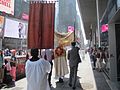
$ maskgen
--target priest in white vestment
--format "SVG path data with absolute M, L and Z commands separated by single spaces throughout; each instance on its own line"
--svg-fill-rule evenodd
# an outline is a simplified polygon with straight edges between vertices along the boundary
M 27 61 L 26 64 L 25 70 L 26 70 L 27 85 L 27 90 L 50 90 L 50 89 L 47 78 L 48 74 L 49 72 L 50 74 L 51 66 L 48 61 L 47 62 L 44 58 L 40 58 L 39 60 L 38 55 L 38 49 L 31 49 L 31 52 L 32 58 Z
M 66 52 L 62 45 L 59 45 L 55 50 L 55 56 L 54 54 L 55 58 L 54 60 L 55 72 L 55 77 L 58 77 L 59 78 L 59 82 L 62 83 L 64 82 L 63 77 L 67 74 L 69 73 L 68 68 L 66 56 Z

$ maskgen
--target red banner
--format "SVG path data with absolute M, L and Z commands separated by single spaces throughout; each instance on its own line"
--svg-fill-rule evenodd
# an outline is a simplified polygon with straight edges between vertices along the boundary
M 28 48 L 41 48 L 39 49 L 44 48 L 54 48 L 54 24 L 55 8 L 55 3 L 31 3 L 30 6 L 30 12 L 28 30 Z

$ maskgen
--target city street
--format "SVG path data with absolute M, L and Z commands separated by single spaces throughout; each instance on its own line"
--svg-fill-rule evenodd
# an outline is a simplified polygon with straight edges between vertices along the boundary
M 76 90 L 111 90 L 106 82 L 105 78 L 104 77 L 102 72 L 95 71 L 93 72 L 89 56 L 88 54 L 85 54 L 85 58 L 83 60 L 82 58 L 82 63 L 79 64 L 78 71 L 78 75 L 77 75 L 78 77 L 77 86 Z M 55 79 L 54 74 L 54 68 L 53 70 L 52 81 L 52 85 L 51 90 L 71 90 L 73 89 L 68 86 L 68 81 L 69 75 L 66 75 L 64 78 L 64 83 L 57 83 L 58 79 Z M 20 81 L 16 81 L 16 87 L 12 88 L 8 88 L 2 89 L 0 90 L 26 90 L 26 84 L 27 86 L 26 79 L 25 77 L 24 79 L 18 80 Z

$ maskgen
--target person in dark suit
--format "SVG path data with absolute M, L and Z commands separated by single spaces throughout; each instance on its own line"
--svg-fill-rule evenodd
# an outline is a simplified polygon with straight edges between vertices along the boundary
M 70 71 L 69 84 L 70 88 L 71 86 L 74 90 L 76 87 L 77 75 L 77 71 L 78 65 L 81 61 L 81 59 L 79 53 L 79 49 L 81 48 L 77 47 L 76 46 L 76 42 L 72 42 L 71 45 L 72 45 L 72 49 L 68 51 L 68 56 Z M 72 84 L 73 84 L 73 85 L 72 86 Z

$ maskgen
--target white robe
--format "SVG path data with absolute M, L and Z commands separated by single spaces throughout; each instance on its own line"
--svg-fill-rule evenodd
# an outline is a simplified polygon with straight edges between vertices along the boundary
M 45 61 L 42 57 L 40 60 L 32 62 L 33 61 L 28 60 L 26 63 L 26 67 L 25 68 L 26 72 L 27 84 L 27 90 L 50 90 L 49 83 L 48 85 L 47 75 L 50 71 L 51 70 L 51 66 L 48 61 Z
M 62 77 L 69 73 L 68 68 L 67 61 L 65 56 L 59 56 L 54 59 L 55 73 L 55 77 Z

